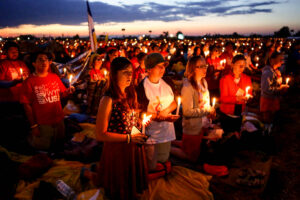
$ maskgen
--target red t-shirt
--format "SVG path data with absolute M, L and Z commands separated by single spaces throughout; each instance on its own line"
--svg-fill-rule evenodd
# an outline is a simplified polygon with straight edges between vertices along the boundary
M 65 87 L 57 75 L 52 73 L 48 73 L 47 77 L 39 77 L 35 75 L 30 76 L 29 78 L 24 81 L 20 97 L 20 102 L 23 103 L 31 104 L 33 111 L 34 116 L 38 124 L 49 125 L 60 122 L 64 118 L 64 114 L 62 108 L 60 100 L 60 95 L 66 91 Z
M 91 69 L 89 73 L 90 75 L 91 80 L 93 81 L 97 81 L 103 79 L 104 79 L 104 75 L 102 73 L 100 69 L 93 69 L 95 68 Z
M 249 89 L 248 94 L 252 95 L 252 85 L 251 78 L 245 74 L 241 74 L 241 77 L 239 82 L 237 85 L 234 81 L 234 77 L 232 73 L 231 73 L 221 78 L 220 83 L 220 110 L 224 113 L 233 115 L 234 113 L 235 104 L 240 104 L 242 103 L 236 101 L 236 95 L 239 88 L 245 92 L 246 91 L 246 87 L 250 86 L 250 91 Z M 242 104 L 242 110 L 244 110 L 246 104 Z
M 0 63 L 0 80 L 3 81 L 10 81 L 22 79 L 22 77 L 25 79 L 29 76 L 30 72 L 26 65 L 23 61 L 19 60 L 2 60 Z M 9 88 L 0 88 L 0 102 L 15 102 L 19 101 L 20 90 L 22 85 L 22 83 L 21 83 Z M 22 70 L 22 75 L 21 74 L 21 68 Z

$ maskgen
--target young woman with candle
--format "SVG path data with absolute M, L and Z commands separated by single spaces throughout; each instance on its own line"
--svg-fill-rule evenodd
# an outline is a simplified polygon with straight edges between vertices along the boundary
M 152 120 L 149 125 L 146 129 L 146 135 L 149 135 L 145 148 L 147 156 L 148 166 L 150 171 L 156 171 L 158 166 L 157 162 L 164 163 L 168 160 L 171 146 L 171 141 L 175 139 L 175 131 L 171 113 L 175 110 L 177 106 L 175 100 L 174 96 L 174 91 L 172 87 L 172 83 L 163 77 L 167 64 L 168 64 L 160 53 L 152 53 L 147 56 L 145 60 L 145 64 L 148 74 L 148 76 L 139 84 L 137 88 L 138 98 L 139 103 L 141 106 L 142 111 L 146 112 L 152 115 Z
M 96 139 L 104 142 L 103 149 L 100 162 L 98 167 L 97 174 L 94 178 L 95 184 L 104 187 L 106 195 L 112 199 L 137 199 L 139 194 L 141 194 L 147 187 L 147 168 L 146 157 L 144 151 L 144 146 L 136 144 L 144 144 L 146 136 L 140 133 L 132 135 L 130 134 L 133 126 L 137 126 L 137 117 L 131 113 L 138 113 L 133 111 L 137 108 L 137 99 L 132 80 L 132 65 L 130 61 L 122 56 L 113 60 L 111 64 L 111 69 L 110 73 L 109 86 L 108 90 L 101 100 L 97 116 L 96 127 Z
M 215 109 L 210 106 L 210 97 L 206 80 L 205 79 L 207 69 L 207 65 L 204 58 L 200 56 L 194 56 L 188 61 L 185 74 L 186 77 L 183 82 L 183 86 L 181 91 L 182 101 L 183 120 L 182 121 L 183 130 L 182 141 L 177 141 L 173 143 L 177 146 L 180 146 L 180 148 L 172 147 L 171 152 L 175 156 L 195 162 L 198 158 L 200 154 L 200 148 L 203 136 L 203 127 L 207 116 L 215 116 Z
M 105 89 L 106 89 L 107 77 L 104 72 L 108 70 L 101 68 L 105 57 L 105 53 L 103 50 L 102 52 L 98 51 L 99 53 L 100 54 L 95 54 L 91 56 L 89 67 L 90 69 L 88 78 L 87 83 L 88 83 L 87 88 L 87 103 L 88 107 L 87 109 L 87 113 L 92 115 L 96 115 L 98 110 L 100 100 L 103 94 Z
M 221 124 L 223 129 L 225 133 L 233 132 L 239 136 L 241 125 L 242 120 L 241 113 L 244 111 L 246 103 L 248 99 L 246 95 L 246 89 L 249 85 L 251 89 L 248 89 L 248 94 L 252 96 L 252 85 L 251 78 L 243 73 L 246 65 L 246 61 L 244 55 L 236 55 L 232 60 L 232 66 L 231 64 L 232 69 L 231 73 L 224 76 L 220 81 L 220 102 L 221 120 Z
M 271 56 L 269 60 L 268 65 L 266 66 L 262 69 L 261 86 L 260 110 L 261 111 L 263 116 L 263 120 L 265 124 L 265 128 L 268 133 L 270 133 L 273 125 L 272 125 L 274 118 L 275 114 L 280 108 L 280 95 L 289 87 L 287 84 L 283 84 L 281 74 L 279 70 L 278 69 L 284 62 L 284 58 L 283 54 L 275 52 Z

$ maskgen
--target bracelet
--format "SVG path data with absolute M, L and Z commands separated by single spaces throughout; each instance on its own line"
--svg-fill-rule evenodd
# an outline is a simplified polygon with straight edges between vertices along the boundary
M 131 142 L 131 138 L 130 134 L 127 134 L 127 143 L 129 144 Z
M 39 126 L 37 125 L 39 124 L 35 124 L 33 125 L 29 128 L 33 129 Z

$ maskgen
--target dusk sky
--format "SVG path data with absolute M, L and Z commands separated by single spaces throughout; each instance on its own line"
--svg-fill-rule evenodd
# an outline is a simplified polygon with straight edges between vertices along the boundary
M 264 34 L 268 34 L 278 30 L 283 26 L 287 26 L 296 31 L 300 30 L 300 0 L 208 0 L 188 1 L 178 0 L 174 1 L 166 0 L 154 0 L 150 1 L 140 0 L 125 1 L 115 0 L 90 0 L 90 6 L 93 16 L 97 35 L 107 33 L 110 35 L 132 35 L 147 34 L 150 29 L 153 35 L 161 34 L 164 31 L 169 31 L 170 34 L 175 34 L 179 30 L 188 35 L 202 35 L 208 33 L 213 34 L 217 33 L 228 34 L 235 32 L 243 34 L 257 33 Z M 0 36 L 4 37 L 11 36 L 17 36 L 21 34 L 32 34 L 38 36 L 47 35 L 56 36 L 73 36 L 76 34 L 83 36 L 88 36 L 87 17 L 87 12 L 85 0 L 0 0 Z M 125 32 L 121 32 L 122 27 L 126 29 Z

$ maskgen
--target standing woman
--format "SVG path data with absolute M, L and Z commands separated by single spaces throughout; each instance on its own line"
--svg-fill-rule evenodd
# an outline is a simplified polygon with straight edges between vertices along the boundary
M 251 78 L 243 73 L 246 65 L 246 58 L 242 55 L 236 55 L 232 60 L 232 71 L 228 74 L 223 77 L 220 81 L 220 98 L 221 124 L 223 129 L 225 133 L 230 133 L 230 132 L 239 134 L 241 126 L 242 119 L 241 114 L 244 110 L 248 97 L 246 97 L 246 89 L 249 85 L 250 87 L 248 94 L 252 95 L 252 85 Z
M 260 110 L 262 114 L 263 118 L 263 122 L 265 123 L 265 127 L 266 131 L 270 134 L 273 124 L 274 117 L 276 113 L 280 108 L 280 96 L 287 90 L 289 86 L 287 84 L 283 84 L 281 74 L 278 68 L 281 67 L 284 62 L 284 57 L 282 53 L 275 52 L 270 56 L 269 63 L 262 70 L 261 87 Z
M 88 79 L 87 92 L 87 102 L 88 106 L 87 113 L 92 115 L 96 115 L 98 110 L 100 100 L 104 92 L 106 84 L 106 78 L 104 71 L 107 69 L 101 69 L 102 64 L 104 60 L 105 54 L 105 52 L 102 52 L 102 54 L 95 54 L 91 56 L 89 68 L 90 68 Z
M 139 194 L 141 194 L 147 187 L 147 164 L 143 146 L 136 144 L 142 144 L 145 142 L 146 136 L 140 133 L 139 134 L 131 135 L 132 126 L 137 126 L 137 118 L 133 111 L 137 106 L 137 99 L 132 80 L 132 65 L 130 61 L 122 56 L 113 60 L 111 64 L 111 70 L 108 90 L 101 100 L 97 116 L 96 127 L 96 139 L 104 142 L 104 145 L 100 162 L 95 180 L 95 184 L 105 188 L 105 192 L 110 199 L 137 199 Z
M 203 136 L 203 131 L 202 129 L 205 124 L 205 118 L 209 115 L 214 115 L 215 111 L 210 105 L 210 97 L 207 83 L 205 79 L 207 68 L 207 66 L 204 58 L 200 56 L 193 56 L 188 62 L 185 74 L 187 78 L 184 79 L 183 84 L 182 91 L 181 89 L 182 103 L 183 118 L 182 123 L 183 129 L 182 142 L 178 145 L 182 148 L 172 147 L 171 152 L 175 156 L 195 162 L 198 158 L 200 154 L 200 149 Z

